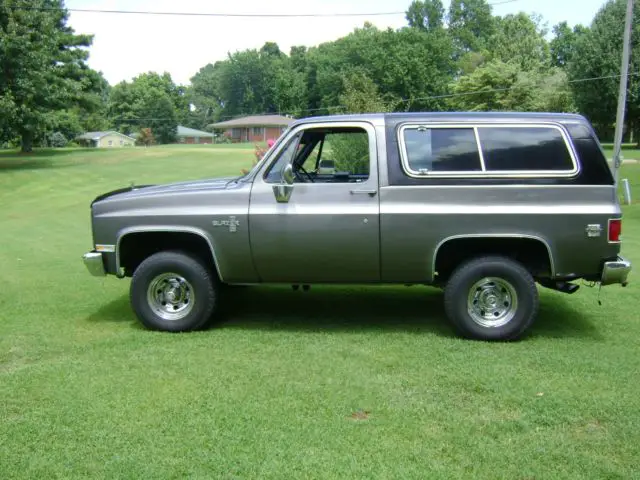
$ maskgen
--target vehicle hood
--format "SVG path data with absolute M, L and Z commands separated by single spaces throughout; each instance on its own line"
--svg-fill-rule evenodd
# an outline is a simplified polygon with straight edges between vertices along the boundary
M 110 199 L 122 199 L 176 193 L 193 192 L 203 190 L 221 190 L 226 188 L 239 178 L 236 176 L 231 177 L 224 177 L 193 181 L 187 181 L 156 185 L 132 185 L 103 193 L 94 199 L 91 204 Z

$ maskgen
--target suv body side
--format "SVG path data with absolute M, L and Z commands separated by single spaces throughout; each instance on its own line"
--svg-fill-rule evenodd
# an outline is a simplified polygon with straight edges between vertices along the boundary
M 447 242 L 459 239 L 528 239 L 541 243 L 549 256 L 548 271 L 540 274 L 555 279 L 585 278 L 597 281 L 604 261 L 615 259 L 620 250 L 620 242 L 610 243 L 607 236 L 608 221 L 621 217 L 621 210 L 616 196 L 613 177 L 594 133 L 584 118 L 575 115 L 487 114 L 453 116 L 436 114 L 432 115 L 389 115 L 386 126 L 387 156 L 385 183 L 380 186 L 381 208 L 381 251 L 383 280 L 390 282 L 415 282 L 436 280 L 436 255 Z M 577 172 L 549 176 L 515 172 L 500 176 L 471 175 L 465 172 L 455 175 L 443 175 L 412 178 L 403 170 L 402 157 L 401 126 L 417 124 L 431 126 L 462 125 L 466 126 L 517 125 L 550 125 L 561 129 L 576 164 Z M 589 237 L 588 230 L 599 225 L 600 232 Z

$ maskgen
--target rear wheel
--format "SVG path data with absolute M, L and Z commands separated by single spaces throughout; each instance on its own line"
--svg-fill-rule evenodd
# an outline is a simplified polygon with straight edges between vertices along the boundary
M 218 302 L 218 282 L 212 271 L 198 259 L 185 253 L 168 251 L 154 254 L 143 261 L 134 272 L 131 283 L 130 292 L 131 305 L 142 324 L 151 329 L 175 332 L 195 330 L 204 327 L 213 314 Z
M 484 340 L 514 340 L 522 336 L 534 321 L 537 315 L 539 304 L 538 292 L 533 277 L 524 266 L 506 257 L 490 256 L 473 259 L 460 265 L 453 273 L 445 288 L 445 308 L 447 315 L 458 332 L 468 338 Z

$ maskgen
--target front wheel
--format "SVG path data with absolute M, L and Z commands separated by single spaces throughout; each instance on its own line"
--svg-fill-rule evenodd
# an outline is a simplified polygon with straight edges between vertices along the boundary
M 204 327 L 213 314 L 218 302 L 218 284 L 211 270 L 196 258 L 181 252 L 159 252 L 145 259 L 134 272 L 131 283 L 130 292 L 131 305 L 141 323 L 149 329 L 175 332 L 195 330 Z
M 484 340 L 514 340 L 522 336 L 535 320 L 539 306 L 538 292 L 533 277 L 525 267 L 507 257 L 489 256 L 470 260 L 457 268 L 450 278 L 445 288 L 445 312 L 459 333 L 468 338 Z

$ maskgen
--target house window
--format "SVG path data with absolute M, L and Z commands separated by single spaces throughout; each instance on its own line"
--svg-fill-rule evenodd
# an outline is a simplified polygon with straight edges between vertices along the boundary
M 112 146 L 113 145 L 113 141 L 111 140 L 108 141 L 108 146 Z
M 122 140 L 120 140 L 120 145 L 123 146 L 124 145 L 124 141 Z
M 252 134 L 255 136 L 263 135 L 263 127 L 253 127 L 252 130 Z

